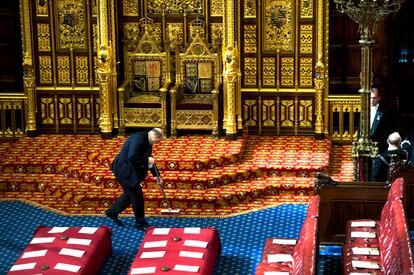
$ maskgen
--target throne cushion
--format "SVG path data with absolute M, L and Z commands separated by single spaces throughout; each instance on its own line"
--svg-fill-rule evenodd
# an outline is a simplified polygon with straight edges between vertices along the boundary
M 177 103 L 176 108 L 178 110 L 213 110 L 213 103 L 211 99 L 209 98 L 200 96 L 196 97 L 185 97 L 185 96 Z
M 161 108 L 161 97 L 158 95 L 150 92 L 148 93 L 140 92 L 138 93 L 134 93 L 132 97 L 130 97 L 128 101 L 125 103 L 125 107 L 130 108 Z

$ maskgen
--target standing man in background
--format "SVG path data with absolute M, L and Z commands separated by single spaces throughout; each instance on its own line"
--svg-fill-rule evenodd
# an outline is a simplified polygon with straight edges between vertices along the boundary
M 386 142 L 389 134 L 393 131 L 392 127 L 391 114 L 389 109 L 388 109 L 380 103 L 381 97 L 378 88 L 371 88 L 371 99 L 370 122 L 370 134 L 371 140 L 378 143 L 379 152 L 380 154 L 386 151 L 388 146 Z
M 145 231 L 150 226 L 145 219 L 144 206 L 144 198 L 140 183 L 146 178 L 149 168 L 155 177 L 153 166 L 155 161 L 152 155 L 152 145 L 159 143 L 163 138 L 163 131 L 159 128 L 155 128 L 147 132 L 140 132 L 132 134 L 125 142 L 121 150 L 115 158 L 112 164 L 112 171 L 120 184 L 124 192 L 110 208 L 104 213 L 121 227 L 122 223 L 117 216 L 131 204 L 135 218 L 135 228 Z

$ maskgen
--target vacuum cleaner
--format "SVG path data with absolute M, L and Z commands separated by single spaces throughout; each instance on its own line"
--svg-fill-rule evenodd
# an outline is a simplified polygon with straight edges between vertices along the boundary
M 172 209 L 170 204 L 167 198 L 164 190 L 163 185 L 159 171 L 157 167 L 154 162 L 154 166 L 153 168 L 155 172 L 156 177 L 158 186 L 159 186 L 161 191 L 164 198 L 164 201 L 168 208 L 167 209 L 163 209 L 161 210 L 161 214 L 179 214 L 180 210 L 181 209 Z

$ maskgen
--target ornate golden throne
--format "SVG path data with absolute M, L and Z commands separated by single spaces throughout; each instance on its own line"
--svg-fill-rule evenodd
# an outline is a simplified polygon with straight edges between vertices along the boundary
M 184 52 L 177 55 L 176 64 L 176 85 L 170 90 L 171 108 L 171 136 L 177 137 L 177 130 L 211 130 L 214 137 L 219 136 L 219 96 L 221 85 L 221 79 L 220 58 L 217 53 L 212 53 L 209 48 L 200 35 L 199 29 L 195 29 L 195 35 L 190 45 Z M 198 18 L 194 24 L 200 24 Z
M 171 83 L 170 68 L 170 57 L 169 50 L 161 51 L 150 33 L 152 22 L 151 18 L 141 18 L 140 23 L 146 28 L 133 52 L 126 52 L 126 79 L 119 89 L 120 115 L 120 132 L 123 133 L 126 128 L 148 128 L 157 127 L 162 128 L 167 134 L 167 117 L 169 104 L 168 103 L 168 92 Z

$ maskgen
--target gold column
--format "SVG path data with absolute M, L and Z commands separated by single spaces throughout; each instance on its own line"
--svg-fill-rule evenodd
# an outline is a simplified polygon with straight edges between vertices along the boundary
M 324 47 L 323 39 L 324 35 L 323 31 L 324 21 L 324 17 L 323 6 L 324 0 L 319 0 L 317 4 L 318 9 L 317 12 L 317 52 L 318 60 L 315 66 L 315 76 L 314 80 L 316 92 L 315 98 L 316 104 L 316 111 L 315 134 L 317 137 L 322 138 L 324 134 L 323 111 L 324 104 L 323 106 L 324 89 L 326 81 L 325 74 L 325 66 L 322 61 L 323 59 L 323 45 Z
M 98 68 L 97 72 L 100 88 L 100 119 L 99 124 L 102 137 L 107 138 L 112 136 L 112 130 L 113 126 L 112 117 L 112 108 L 111 99 L 112 81 L 111 81 L 113 58 L 110 40 L 110 34 L 108 14 L 110 13 L 107 0 L 99 0 L 98 5 L 98 39 L 99 43 L 98 52 Z
M 117 78 L 117 65 L 121 62 L 117 62 L 116 58 L 116 54 L 117 50 L 116 45 L 117 45 L 115 36 L 116 30 L 115 31 L 116 26 L 115 5 L 115 1 L 110 1 L 110 14 L 113 16 L 110 16 L 111 20 L 110 19 L 111 32 L 110 30 L 111 35 L 110 39 L 111 43 L 111 51 L 112 55 L 111 62 L 111 82 L 110 93 L 112 94 L 111 99 L 112 110 L 113 120 L 113 127 L 118 128 L 119 121 L 118 112 L 118 94 L 115 89 L 118 87 Z
M 26 132 L 28 136 L 34 136 L 37 130 L 36 123 L 36 100 L 35 81 L 35 77 L 33 65 L 32 47 L 31 34 L 31 29 L 30 0 L 20 0 L 20 13 L 22 36 L 23 76 L 24 91 L 25 97 L 25 101 L 26 125 Z
M 224 81 L 223 90 L 224 97 L 223 101 L 224 109 L 224 117 L 223 122 L 227 137 L 234 138 L 237 136 L 237 120 L 236 109 L 237 100 L 236 95 L 241 94 L 237 89 L 241 86 L 238 85 L 240 76 L 239 68 L 238 47 L 235 41 L 235 34 L 234 30 L 235 26 L 235 17 L 234 10 L 235 12 L 234 0 L 226 0 L 224 4 L 224 31 L 225 29 L 224 37 L 225 41 L 224 45 L 226 50 L 224 56 L 224 70 L 223 77 Z

